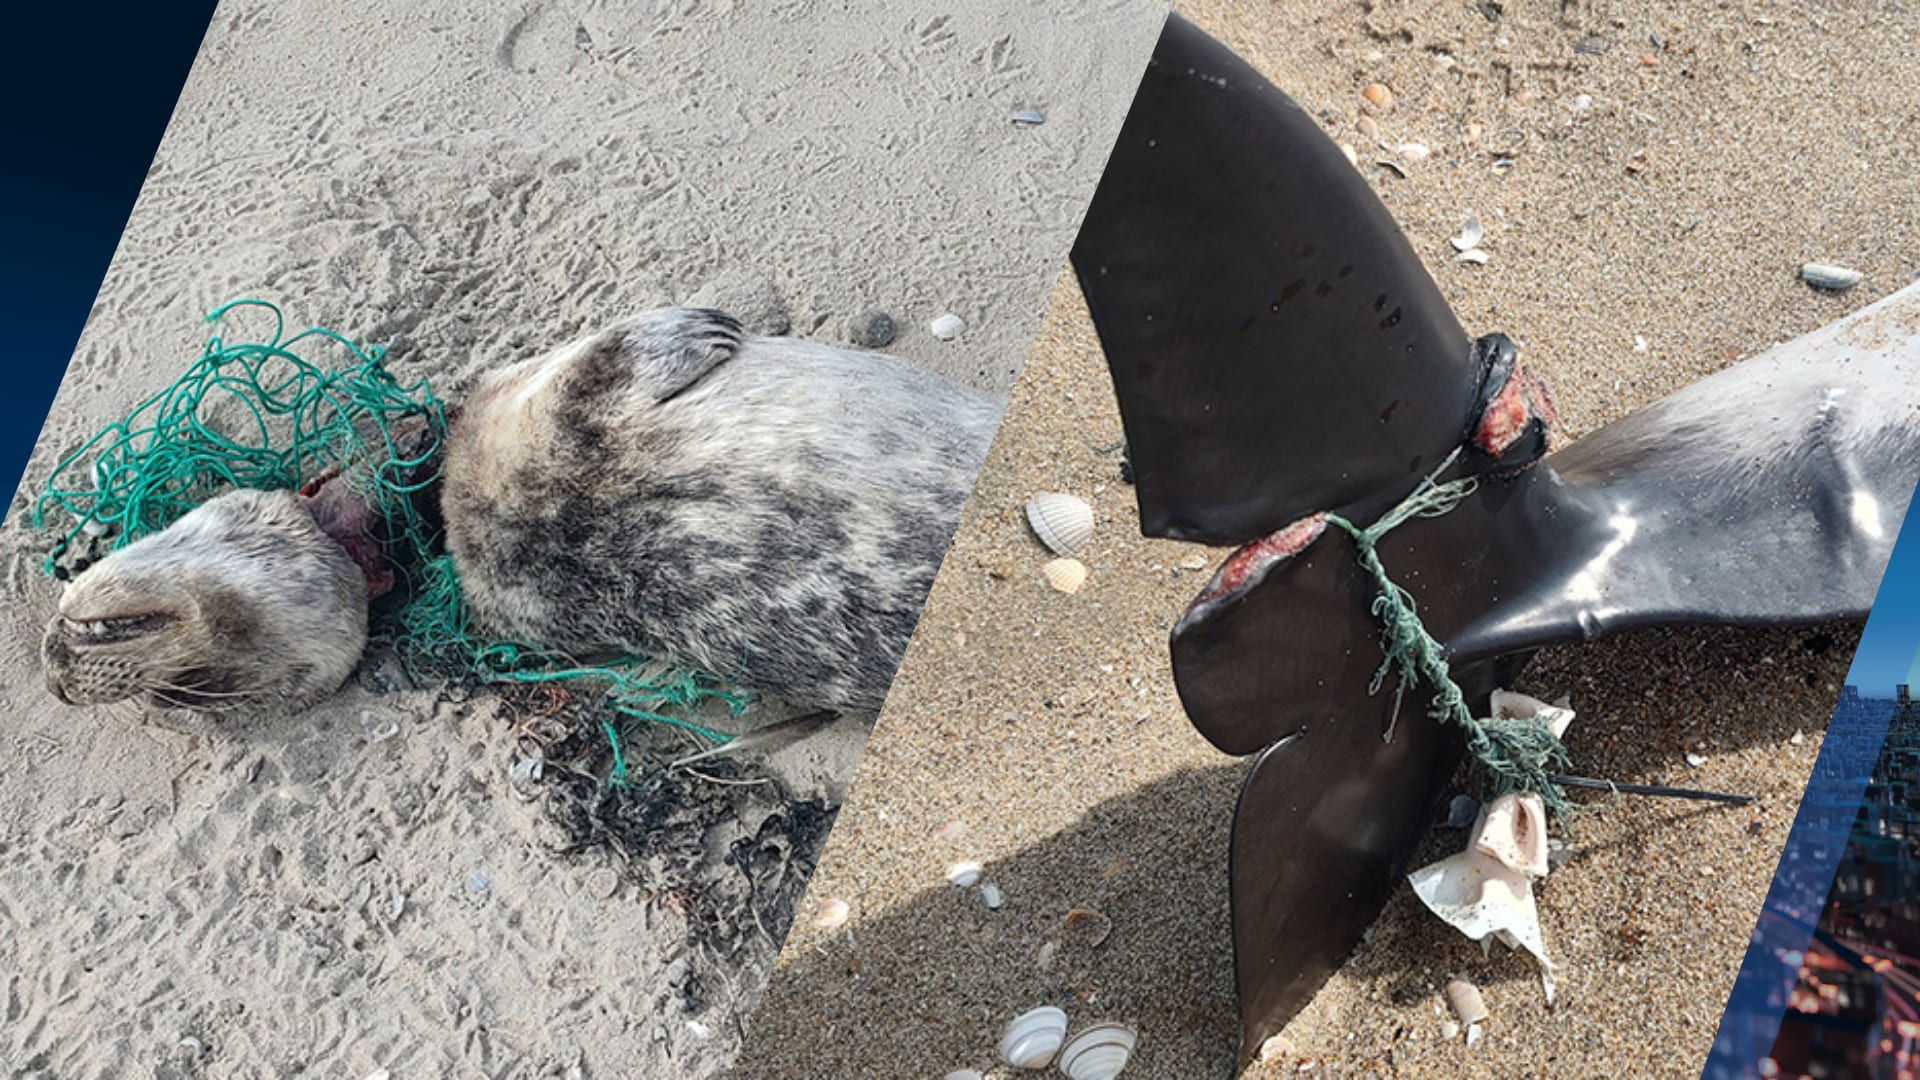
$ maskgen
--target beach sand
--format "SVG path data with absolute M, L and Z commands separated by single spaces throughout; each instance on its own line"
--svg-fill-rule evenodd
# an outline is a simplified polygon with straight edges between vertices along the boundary
M 293 328 L 318 324 L 390 349 L 391 368 L 456 398 L 462 381 L 649 306 L 738 295 L 701 286 L 761 274 L 783 295 L 794 335 L 846 343 L 849 318 L 878 307 L 900 324 L 891 353 L 991 392 L 1010 388 L 1163 15 L 1152 3 L 1074 0 L 1043 20 L 1014 3 L 854 4 L 396 2 L 286 5 L 232 1 L 219 8 L 0 536 L 10 602 L 0 620 L 0 704 L 9 766 L 0 772 L 0 1070 L 16 1076 L 657 1076 L 710 1074 L 730 1057 L 830 811 L 866 733 L 860 719 L 734 778 L 781 777 L 786 788 L 683 782 L 662 839 L 667 851 L 628 863 L 601 849 L 569 856 L 546 794 L 521 802 L 507 777 L 540 702 L 393 689 L 390 670 L 370 670 L 322 707 L 289 719 L 166 728 L 125 709 L 67 709 L 43 690 L 37 643 L 58 591 L 39 568 L 50 540 L 27 529 L 32 499 L 57 460 L 187 368 L 207 338 L 203 314 L 238 295 L 280 302 Z M 949 311 L 968 323 L 958 341 L 936 341 L 927 323 Z M 1024 108 L 1046 113 L 1038 127 L 1009 122 Z
M 1186 724 L 1167 671 L 1166 632 L 1225 552 L 1140 538 L 1132 491 L 1118 477 L 1121 431 L 1097 341 L 1070 277 L 1064 277 L 746 1045 L 741 1076 L 938 1076 L 963 1067 L 1008 1077 L 994 1050 L 1006 1021 L 1037 1004 L 1062 1005 L 1076 1029 L 1093 1020 L 1125 1021 L 1140 1033 L 1129 1077 L 1227 1076 L 1236 1072 L 1237 1034 L 1226 888 L 1227 827 L 1244 764 L 1217 753 Z M 1471 333 L 1507 332 L 1558 397 L 1562 438 L 1576 438 L 1703 375 L 1831 321 L 1909 283 L 1920 269 L 1920 89 L 1910 78 L 1920 22 L 1901 5 L 1731 3 L 1679 14 L 1653 3 L 1544 5 L 1374 2 L 1365 4 L 1178 4 L 1253 62 L 1349 145 Z M 1497 948 L 1489 959 L 1400 890 L 1361 947 L 1287 1028 L 1255 1075 L 1697 1075 L 1858 635 L 1856 627 L 1650 630 L 1541 654 L 1517 688 L 1550 699 L 1566 694 L 1579 714 L 1567 743 L 1585 775 L 1758 794 L 1750 808 L 1632 800 L 1577 820 L 1570 859 L 1537 891 L 1550 952 L 1562 969 L 1557 1009 L 1547 1012 L 1532 959 Z M 1045 553 L 1025 526 L 1023 501 L 1049 489 L 1088 497 L 1099 519 L 1084 590 L 1063 597 L 1040 580 Z M 1443 982 L 1457 973 L 1480 985 L 1493 1017 L 1477 1047 L 1443 1039 Z M 1363 86 L 1388 83 L 1397 103 L 1375 117 L 1384 143 L 1427 145 L 1425 160 L 1374 147 L 1357 132 Z M 1112 923 L 1105 943 L 1044 952 L 1072 908 L 1100 910 Z M 1820 294 L 1796 279 L 1800 264 L 1821 259 L 1867 272 L 1850 293 Z M 1005 898 L 999 911 L 944 880 L 949 865 L 977 860 Z M 1447 241 L 1473 213 L 1486 225 L 1487 266 L 1460 265 Z M 1466 833 L 1436 826 L 1412 865 L 1459 850 Z M 814 926 L 809 915 L 830 897 L 850 905 L 844 927 Z M 1392 156 L 1405 164 L 1405 180 L 1371 164 Z

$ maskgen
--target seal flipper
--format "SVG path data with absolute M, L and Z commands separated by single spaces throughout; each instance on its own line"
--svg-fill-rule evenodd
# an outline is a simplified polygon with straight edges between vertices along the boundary
M 1464 427 L 1477 415 L 1483 370 L 1469 340 L 1384 206 L 1311 116 L 1230 51 L 1176 15 L 1169 18 L 1085 218 L 1071 257 L 1113 376 L 1126 430 L 1145 534 L 1232 545 L 1272 532 L 1303 516 L 1393 487 L 1409 488 L 1464 438 Z
M 672 307 L 649 311 L 605 328 L 582 343 L 581 366 L 585 372 L 603 372 L 608 377 L 630 377 L 640 382 L 648 396 L 657 402 L 666 402 L 692 387 L 715 367 L 736 355 L 746 335 L 739 321 L 724 312 L 706 308 Z

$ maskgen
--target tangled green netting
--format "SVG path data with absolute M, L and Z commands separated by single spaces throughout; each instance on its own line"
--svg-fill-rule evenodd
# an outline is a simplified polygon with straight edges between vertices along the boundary
M 604 687 L 606 707 L 617 717 L 678 727 L 718 744 L 728 738 L 686 718 L 686 714 L 712 700 L 739 714 L 746 696 L 703 674 L 632 658 L 608 665 L 585 666 L 534 646 L 488 639 L 470 622 L 450 556 L 436 553 L 438 539 L 415 507 L 413 496 L 437 479 L 437 461 L 445 431 L 445 408 L 425 379 L 403 385 L 385 368 L 385 349 L 357 344 L 332 330 L 312 328 L 287 336 L 284 314 L 270 302 L 247 299 L 222 305 L 207 316 L 217 327 L 199 359 L 181 377 L 58 462 L 33 510 L 35 528 L 60 530 L 44 565 L 50 574 L 66 575 L 60 559 L 76 544 L 96 538 L 116 549 L 164 528 L 207 499 L 228 488 L 297 489 L 338 468 L 388 522 L 390 561 L 410 582 L 409 597 L 390 627 L 395 649 L 412 674 L 520 683 L 585 682 Z M 272 315 L 273 332 L 262 340 L 227 341 L 217 329 L 237 309 L 260 309 Z M 623 785 L 628 777 L 619 723 L 601 719 L 615 758 L 610 782 Z M 351 362 L 325 369 L 295 351 L 305 343 L 344 349 Z M 401 423 L 427 428 L 424 447 L 402 438 Z
M 1487 771 L 1495 796 L 1513 793 L 1539 795 L 1547 809 L 1563 819 L 1577 809 L 1551 777 L 1548 766 L 1568 763 L 1567 749 L 1543 721 L 1533 718 L 1475 717 L 1465 703 L 1463 689 L 1452 679 L 1443 648 L 1420 621 L 1412 595 L 1390 579 L 1378 554 L 1378 543 L 1387 533 L 1412 518 L 1441 516 L 1475 492 L 1478 481 L 1470 475 L 1442 483 L 1436 479 L 1456 462 L 1461 452 L 1457 448 L 1404 499 L 1365 529 L 1331 512 L 1325 519 L 1353 538 L 1362 568 L 1374 579 L 1378 590 L 1371 611 L 1381 622 L 1384 659 L 1371 680 L 1369 693 L 1378 693 L 1388 674 L 1398 672 L 1393 713 L 1395 718 L 1407 689 L 1423 682 L 1433 689 L 1427 714 L 1437 721 L 1454 724 L 1464 731 L 1470 751 Z M 1392 738 L 1391 720 L 1385 737 Z

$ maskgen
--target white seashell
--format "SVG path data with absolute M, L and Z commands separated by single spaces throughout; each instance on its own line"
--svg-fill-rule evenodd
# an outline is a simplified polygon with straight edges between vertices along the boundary
M 1410 142 L 1400 145 L 1396 150 L 1397 154 L 1403 159 L 1409 162 L 1419 162 L 1428 159 L 1431 154 L 1430 148 L 1424 144 L 1416 142 Z
M 1462 252 L 1456 256 L 1456 261 L 1476 265 L 1485 265 L 1490 261 L 1490 254 L 1483 249 L 1476 248 Z
M 1002 893 L 996 885 L 989 883 L 982 886 L 981 891 L 981 903 L 990 910 L 998 910 L 1004 905 L 1004 899 Z
M 1801 268 L 1801 278 L 1808 284 L 1817 288 L 1833 291 L 1845 291 L 1860 282 L 1864 276 L 1862 272 L 1837 265 L 1820 263 L 1806 263 Z
M 1465 979 L 1455 978 L 1446 983 L 1445 993 L 1450 1006 L 1461 1023 L 1469 1026 L 1485 1022 L 1491 1016 L 1478 989 Z
M 929 329 L 935 338 L 942 340 L 952 340 L 960 336 L 966 330 L 966 323 L 958 316 L 951 313 L 945 313 L 931 321 Z
M 1460 252 L 1465 252 L 1478 247 L 1484 236 L 1483 227 L 1476 217 L 1469 217 L 1459 235 L 1450 238 L 1450 242 L 1455 249 Z
M 1690 752 L 1685 755 L 1685 760 L 1690 767 L 1698 768 L 1705 765 L 1708 759 L 1705 755 Z
M 1028 109 L 1015 113 L 1011 118 L 1013 123 L 1023 125 L 1038 125 L 1045 122 L 1045 115 L 1038 109 Z
M 983 1074 L 976 1070 L 970 1069 L 963 1069 L 950 1072 L 946 1075 L 945 1080 L 984 1080 Z
M 1077 593 L 1083 585 L 1088 575 L 1088 568 L 1082 563 L 1072 558 L 1060 558 L 1047 563 L 1042 569 L 1043 576 L 1053 588 L 1063 593 L 1070 595 Z
M 1030 527 L 1047 548 L 1059 556 L 1070 557 L 1077 556 L 1091 538 L 1094 530 L 1094 512 L 1089 503 L 1075 496 L 1059 493 L 1043 493 L 1028 499 L 1025 510 Z
M 1134 1030 L 1121 1024 L 1101 1023 L 1085 1029 L 1061 1048 L 1057 1067 L 1072 1080 L 1111 1080 L 1124 1069 L 1137 1042 L 1137 1035 Z
M 1484 806 L 1467 850 L 1415 871 L 1408 877 L 1417 896 L 1431 911 L 1471 939 L 1489 947 L 1491 938 L 1531 953 L 1540 967 L 1547 1003 L 1553 1002 L 1555 968 L 1547 956 L 1531 883 L 1547 871 L 1544 832 L 1545 813 L 1538 796 L 1507 795 Z
M 1482 1026 L 1478 1024 L 1472 1024 L 1467 1027 L 1466 1031 L 1465 1046 L 1470 1049 L 1476 1045 L 1482 1038 L 1484 1034 Z
M 947 879 L 952 885 L 962 888 L 968 888 L 978 883 L 983 873 L 983 867 L 979 862 L 966 861 L 953 864 L 947 872 Z
M 1504 690 L 1494 690 L 1490 696 L 1490 710 L 1495 718 L 1514 719 L 1537 718 L 1546 724 L 1551 733 L 1557 738 L 1562 738 L 1576 715 L 1570 708 L 1552 705 L 1533 697 Z
M 850 916 L 850 906 L 846 901 L 835 898 L 821 901 L 811 924 L 817 928 L 831 930 L 837 929 L 846 924 Z
M 999 1047 L 1002 1060 L 1016 1068 L 1034 1070 L 1042 1069 L 1052 1062 L 1065 1039 L 1067 1020 L 1063 1010 L 1052 1006 L 1044 1006 L 1029 1011 L 1016 1018 L 1008 1025 Z

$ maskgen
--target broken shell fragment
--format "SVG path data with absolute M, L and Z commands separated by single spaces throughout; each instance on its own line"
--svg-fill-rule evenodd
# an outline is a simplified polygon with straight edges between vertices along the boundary
M 1025 510 L 1029 524 L 1036 535 L 1054 554 L 1065 557 L 1078 556 L 1092 536 L 1095 522 L 1093 508 L 1084 500 L 1072 495 L 1051 492 L 1037 495 L 1027 501 Z
M 1475 248 L 1460 253 L 1455 257 L 1458 262 L 1476 265 L 1485 265 L 1490 259 L 1489 253 L 1483 249 Z
M 983 867 L 979 862 L 965 861 L 952 865 L 947 872 L 947 879 L 952 885 L 962 888 L 969 888 L 978 883 L 983 873 Z
M 1476 217 L 1469 217 L 1464 225 L 1460 234 L 1450 238 L 1450 242 L 1457 251 L 1464 252 L 1477 248 L 1484 236 L 1484 231 L 1483 227 Z
M 1083 585 L 1088 575 L 1088 569 L 1083 563 L 1071 558 L 1060 558 L 1047 563 L 1042 569 L 1042 573 L 1049 585 L 1058 591 L 1070 595 L 1077 593 Z
M 1090 948 L 1096 947 L 1103 943 L 1111 933 L 1112 923 L 1106 915 L 1094 909 L 1076 908 L 1068 911 L 1063 921 L 1061 940 L 1068 945 Z
M 1137 1033 L 1127 1026 L 1115 1023 L 1101 1023 L 1090 1027 L 1077 1034 L 1060 1049 L 1058 1068 L 1073 1080 L 1112 1080 L 1124 1069 L 1137 1042 Z
M 1815 288 L 1831 291 L 1845 291 L 1860 282 L 1864 276 L 1860 271 L 1832 264 L 1818 263 L 1806 263 L 1801 268 L 1801 279 Z
M 1039 125 L 1044 123 L 1046 118 L 1042 111 L 1035 109 L 1027 109 L 1015 113 L 1011 118 L 1013 123 L 1021 125 Z
M 1483 806 L 1466 851 L 1417 870 L 1408 877 L 1418 898 L 1437 916 L 1485 948 L 1494 938 L 1514 949 L 1524 948 L 1538 961 L 1547 1004 L 1553 1003 L 1555 969 L 1547 956 L 1531 883 L 1547 871 L 1544 808 L 1538 795 L 1505 795 Z
M 1455 978 L 1446 983 L 1445 992 L 1449 1004 L 1461 1024 L 1470 1026 L 1488 1021 L 1490 1015 L 1477 988 L 1464 979 Z
M 1495 719 L 1521 719 L 1534 718 L 1544 723 L 1555 738 L 1562 738 L 1576 715 L 1572 709 L 1562 706 L 1556 706 L 1526 695 L 1504 690 L 1494 690 L 1490 696 L 1490 711 Z
M 1044 1006 L 1029 1011 L 1016 1018 L 1008 1025 L 999 1047 L 1002 1060 L 1016 1068 L 1030 1070 L 1043 1069 L 1053 1061 L 1065 1038 L 1067 1019 L 1061 1008 Z
M 990 910 L 998 910 L 1004 905 L 1004 899 L 1000 889 L 991 882 L 982 886 L 980 899 L 983 905 Z

